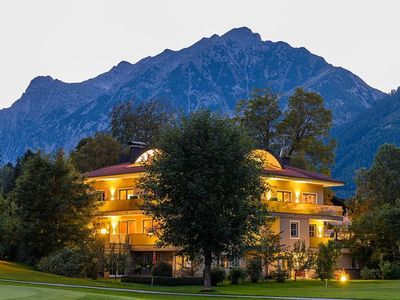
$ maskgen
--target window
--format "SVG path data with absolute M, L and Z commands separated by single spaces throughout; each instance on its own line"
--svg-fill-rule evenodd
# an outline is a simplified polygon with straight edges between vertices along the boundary
M 317 202 L 317 194 L 313 193 L 303 193 L 302 196 L 302 201 L 303 203 L 316 204 Z
M 278 201 L 291 202 L 291 192 L 285 191 L 277 191 L 277 199 Z
M 136 233 L 136 221 L 134 220 L 129 220 L 128 223 L 128 234 L 132 234 Z
M 153 223 L 151 219 L 147 220 L 143 220 L 143 232 L 144 234 L 148 234 L 151 230 L 153 226 Z
M 316 235 L 316 225 L 314 224 L 310 224 L 309 227 L 309 237 L 315 237 Z
M 122 200 L 132 199 L 133 197 L 133 189 L 122 189 L 120 190 L 119 191 L 119 199 Z
M 290 221 L 290 238 L 294 239 L 298 239 L 299 237 L 299 228 L 300 222 L 298 221 Z
M 119 233 L 122 234 L 127 234 L 127 222 L 125 221 L 120 221 L 119 224 Z

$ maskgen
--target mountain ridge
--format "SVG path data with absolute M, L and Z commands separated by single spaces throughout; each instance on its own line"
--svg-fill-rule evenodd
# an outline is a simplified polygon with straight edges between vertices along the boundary
M 48 76 L 39 76 L 32 80 L 24 94 L 7 109 L 0 110 L 0 151 L 3 161 L 14 160 L 28 148 L 36 149 L 40 148 L 51 152 L 62 146 L 67 151 L 71 150 L 81 138 L 108 127 L 110 111 L 116 103 L 134 99 L 137 103 L 151 99 L 157 99 L 174 108 L 186 112 L 204 108 L 229 114 L 233 113 L 236 101 L 248 97 L 253 88 L 269 87 L 281 95 L 283 107 L 289 95 L 299 86 L 318 92 L 325 98 L 327 106 L 334 111 L 335 124 L 345 124 L 385 95 L 382 92 L 367 85 L 362 79 L 345 69 L 331 65 L 323 57 L 313 54 L 304 47 L 294 48 L 285 42 L 262 41 L 260 35 L 244 27 L 233 29 L 220 36 L 216 34 L 202 39 L 190 46 L 176 51 L 167 49 L 157 55 L 146 57 L 133 64 L 123 61 L 102 74 L 78 83 L 66 83 Z

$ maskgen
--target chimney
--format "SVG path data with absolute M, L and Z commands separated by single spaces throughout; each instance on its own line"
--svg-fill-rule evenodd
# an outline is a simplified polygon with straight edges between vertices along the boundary
M 133 164 L 142 153 L 145 152 L 146 146 L 146 144 L 142 142 L 132 141 L 128 143 L 130 149 L 130 153 L 129 162 Z

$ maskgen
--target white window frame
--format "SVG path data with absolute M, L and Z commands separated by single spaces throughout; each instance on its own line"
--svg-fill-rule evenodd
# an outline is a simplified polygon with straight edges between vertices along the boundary
M 304 194 L 315 195 L 315 203 L 312 204 L 318 204 L 318 194 L 314 192 L 302 192 L 302 197 L 300 203 L 302 203 L 311 204 L 309 203 L 303 202 L 303 198 Z
M 289 232 L 290 238 L 291 239 L 300 239 L 300 221 L 296 220 L 290 220 Z M 297 237 L 293 237 L 292 234 L 292 224 L 297 224 Z

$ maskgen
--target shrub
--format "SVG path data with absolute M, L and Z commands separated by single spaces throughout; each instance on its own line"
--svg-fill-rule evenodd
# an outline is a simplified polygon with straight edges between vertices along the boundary
M 166 277 L 172 277 L 172 266 L 169 264 L 165 262 L 158 262 L 157 264 L 153 266 L 152 270 L 152 274 L 153 276 Z
M 229 272 L 228 279 L 230 280 L 231 284 L 238 284 L 239 282 L 239 280 L 243 280 L 245 276 L 245 272 L 243 269 L 239 268 L 231 268 Z
M 261 258 L 257 257 L 255 257 L 248 260 L 246 268 L 246 271 L 250 278 L 251 282 L 256 283 L 260 278 L 262 274 L 262 265 Z
M 280 267 L 279 267 L 274 271 L 272 273 L 272 277 L 278 282 L 284 282 L 289 276 L 288 271 L 286 270 L 284 270 Z
M 148 276 L 125 276 L 121 278 L 121 282 L 128 283 L 136 283 L 151 284 L 153 277 L 153 284 L 158 285 L 172 286 L 187 285 L 202 285 L 203 283 L 203 278 L 199 277 L 164 277 L 152 276 L 154 277 Z
M 217 267 L 213 267 L 211 271 L 211 285 L 214 286 L 218 285 L 218 284 L 223 282 L 225 280 L 226 276 L 224 269 Z
M 367 280 L 376 279 L 380 277 L 380 273 L 379 270 L 375 269 L 369 268 L 365 266 L 360 272 L 360 275 L 362 279 Z
M 53 253 L 46 257 L 44 257 L 38 262 L 37 269 L 41 271 L 70 277 L 86 277 L 85 266 L 85 258 L 82 254 L 80 250 L 76 248 L 70 248 L 66 247 Z
M 380 268 L 382 279 L 400 279 L 400 264 L 398 263 L 391 263 L 387 261 L 385 261 L 380 264 Z

